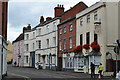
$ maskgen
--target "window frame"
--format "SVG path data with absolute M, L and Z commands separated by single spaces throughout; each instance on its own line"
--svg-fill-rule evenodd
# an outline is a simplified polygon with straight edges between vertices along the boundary
M 89 13 L 86 17 L 87 19 L 87 23 L 91 22 L 90 21 L 90 15 Z
M 73 45 L 72 36 L 70 36 L 69 39 L 69 45 L 70 43 L 69 48 L 72 49 Z
M 80 18 L 80 26 L 84 25 L 83 24 L 83 18 Z
M 73 24 L 71 22 L 69 26 L 69 31 L 73 31 Z M 72 26 L 72 27 L 71 28 L 71 26 Z

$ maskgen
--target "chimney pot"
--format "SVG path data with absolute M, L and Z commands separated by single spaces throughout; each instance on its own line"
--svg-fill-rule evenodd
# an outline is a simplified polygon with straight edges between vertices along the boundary
M 59 7 L 59 4 L 56 6 Z
M 63 5 L 59 5 L 58 3 L 58 6 L 54 8 L 54 17 L 59 17 L 64 13 L 64 9 Z
M 40 24 L 43 24 L 44 22 L 44 17 L 42 15 L 40 18 Z
M 51 20 L 52 18 L 51 17 L 47 17 L 46 20 L 47 21 Z

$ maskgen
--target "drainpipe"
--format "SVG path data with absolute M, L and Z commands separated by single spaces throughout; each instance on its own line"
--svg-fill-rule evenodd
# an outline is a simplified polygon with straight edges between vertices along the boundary
M 1 78 L 3 78 L 3 50 L 4 52 L 3 47 L 4 46 L 3 41 L 4 39 L 3 38 L 4 32 L 3 34 L 4 28 L 4 15 L 3 10 L 4 12 L 3 3 L 2 1 L 2 43 L 1 56 Z

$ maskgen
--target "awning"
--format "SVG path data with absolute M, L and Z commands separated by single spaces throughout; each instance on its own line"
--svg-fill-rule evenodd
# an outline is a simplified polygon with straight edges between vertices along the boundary
M 92 52 L 88 53 L 88 56 L 101 56 L 102 55 L 101 52 L 91 51 Z

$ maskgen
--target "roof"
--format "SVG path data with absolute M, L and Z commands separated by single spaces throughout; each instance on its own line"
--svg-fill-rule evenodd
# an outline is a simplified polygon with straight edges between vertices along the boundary
M 24 34 L 22 33 L 16 38 L 17 39 L 12 42 L 13 43 L 20 41 L 24 39 Z
M 50 19 L 52 20 L 46 21 L 42 24 L 39 24 L 30 30 L 26 30 L 25 32 L 29 32 L 34 31 L 37 27 L 41 27 L 50 23 L 56 20 L 62 18 L 60 17 L 56 17 L 54 18 Z

